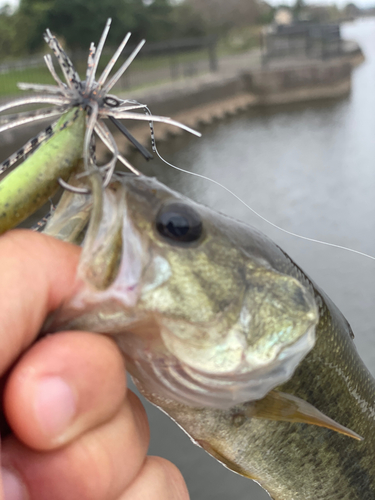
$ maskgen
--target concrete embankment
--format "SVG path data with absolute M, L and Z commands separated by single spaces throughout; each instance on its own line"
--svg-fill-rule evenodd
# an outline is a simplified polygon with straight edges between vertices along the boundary
M 352 69 L 363 61 L 364 57 L 360 48 L 355 42 L 348 42 L 347 49 L 342 57 L 326 60 L 284 60 L 262 65 L 260 55 L 247 62 L 245 57 L 228 67 L 222 66 L 218 73 L 200 76 L 136 91 L 126 96 L 148 105 L 154 115 L 170 116 L 194 128 L 199 128 L 200 124 L 207 123 L 255 106 L 266 106 L 344 97 L 350 92 Z M 129 127 L 141 142 L 149 143 L 150 135 L 148 126 L 133 122 L 128 122 Z M 155 128 L 157 140 L 162 140 L 171 135 L 180 133 L 179 129 L 159 123 Z M 119 134 L 117 138 L 121 149 L 124 153 L 130 145 Z
M 134 99 L 149 106 L 154 115 L 170 116 L 186 125 L 199 129 L 200 125 L 230 116 L 251 107 L 284 104 L 322 99 L 343 97 L 350 92 L 351 82 L 351 74 L 353 67 L 363 61 L 362 51 L 355 42 L 345 42 L 346 49 L 340 58 L 325 60 L 302 59 L 273 61 L 262 65 L 260 50 L 254 50 L 247 53 L 223 57 L 219 61 L 219 72 L 200 75 L 185 79 L 156 85 L 135 91 L 129 91 L 121 96 L 125 99 Z M 13 141 L 21 144 L 41 130 L 42 125 L 38 124 L 22 129 L 11 129 L 0 136 L 0 146 L 4 152 L 4 157 L 14 151 Z M 147 122 L 129 120 L 125 124 L 142 144 L 150 145 L 150 131 Z M 156 124 L 155 129 L 156 139 L 160 141 L 182 132 L 178 128 L 163 124 Z M 132 146 L 119 132 L 113 130 L 121 153 L 126 154 Z M 97 151 L 99 157 L 104 156 L 107 150 L 99 141 Z

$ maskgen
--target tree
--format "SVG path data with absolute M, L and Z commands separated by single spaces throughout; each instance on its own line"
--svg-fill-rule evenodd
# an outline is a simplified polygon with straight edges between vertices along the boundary
M 19 56 L 29 53 L 28 47 L 29 33 L 33 28 L 31 20 L 26 18 L 24 19 L 13 13 L 9 6 L 4 6 L 0 11 L 0 51 L 1 59 L 4 59 L 8 57 Z
M 192 6 L 195 11 L 198 12 L 210 28 L 214 31 L 227 31 L 234 27 L 239 27 L 255 23 L 258 16 L 259 9 L 256 0 L 186 0 L 187 3 Z
M 132 32 L 132 45 L 145 38 L 149 41 L 156 41 L 189 36 L 198 36 L 206 34 L 207 24 L 199 12 L 186 2 L 174 2 L 174 0 L 21 0 L 17 12 L 5 11 L 0 11 L 0 44 L 3 54 L 21 55 L 46 50 L 42 35 L 47 27 L 56 35 L 66 48 L 73 52 L 80 50 L 87 51 L 91 42 L 97 43 L 105 25 L 107 18 L 112 17 L 113 21 L 106 45 L 112 48 L 120 43 L 128 31 Z M 251 3 L 255 0 L 234 0 L 236 2 Z
M 134 29 L 135 23 L 133 12 L 137 4 L 142 4 L 142 0 L 96 0 L 21 0 L 20 6 L 17 15 L 23 18 L 27 17 L 32 20 L 34 29 L 29 34 L 29 45 L 31 52 L 41 48 L 43 43 L 42 34 L 47 27 L 54 33 L 65 40 L 70 49 L 87 49 L 91 42 L 97 40 L 104 27 L 107 18 L 112 17 L 115 21 L 108 37 L 110 44 L 118 44 L 126 31 Z
M 24 48 L 24 53 L 31 53 L 36 51 L 43 46 L 43 39 L 42 35 L 47 26 L 46 24 L 48 11 L 52 5 L 52 0 L 21 0 L 19 7 L 13 16 L 14 21 L 18 27 L 21 38 L 20 42 Z
M 139 18 L 139 34 L 149 41 L 157 41 L 171 38 L 173 31 L 173 23 L 171 14 L 173 9 L 168 0 L 155 0 L 150 3 L 142 5 L 145 7 L 141 10 L 142 14 L 142 18 Z
M 172 14 L 173 31 L 171 35 L 175 38 L 196 37 L 207 35 L 207 23 L 199 13 L 191 5 L 186 2 L 182 2 L 174 6 Z

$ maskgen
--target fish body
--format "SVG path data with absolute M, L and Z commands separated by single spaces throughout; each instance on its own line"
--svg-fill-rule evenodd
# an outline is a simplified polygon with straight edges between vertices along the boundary
M 159 407 L 173 419 L 201 446 L 230 469 L 256 481 L 276 500 L 371 500 L 375 498 L 374 391 L 374 381 L 358 355 L 352 341 L 350 328 L 345 319 L 331 301 L 315 287 L 317 300 L 321 299 L 319 310 L 320 320 L 316 330 L 317 338 L 315 346 L 297 368 L 290 380 L 276 389 L 305 400 L 336 421 L 357 432 L 363 437 L 363 441 L 356 441 L 330 430 L 303 423 L 293 423 L 261 418 L 252 418 L 248 414 L 249 403 L 240 404 L 226 410 L 209 408 L 193 408 L 160 397 L 156 394 L 144 389 L 139 382 L 137 386 L 145 397 Z
M 126 358 L 128 368 L 143 395 L 169 415 L 205 450 L 232 470 L 257 481 L 276 500 L 371 500 L 375 498 L 375 449 L 374 417 L 375 383 L 357 353 L 349 324 L 333 303 L 276 244 L 254 229 L 191 201 L 165 187 L 154 179 L 125 175 L 116 177 L 105 192 L 93 198 L 94 209 L 86 235 L 78 275 L 80 286 L 72 299 L 60 309 L 48 326 L 48 331 L 70 328 L 89 330 L 112 336 Z M 46 232 L 60 232 L 62 222 L 52 217 Z

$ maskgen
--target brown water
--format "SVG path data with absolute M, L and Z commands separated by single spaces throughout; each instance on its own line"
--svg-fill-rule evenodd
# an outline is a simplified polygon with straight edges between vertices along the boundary
M 292 232 L 350 247 L 375 256 L 375 19 L 366 19 L 343 27 L 343 36 L 359 41 L 367 60 L 354 71 L 352 93 L 346 100 L 249 112 L 230 120 L 204 129 L 202 139 L 186 137 L 171 142 L 159 149 L 167 160 L 181 167 L 213 178 L 223 183 L 269 220 Z M 359 352 L 375 377 L 375 262 L 350 253 L 297 239 L 280 232 L 256 217 L 219 187 L 197 178 L 175 172 L 165 165 L 153 161 L 147 170 L 172 187 L 203 203 L 257 227 L 273 239 L 297 261 L 301 266 L 330 296 L 343 312 L 353 327 Z M 151 454 L 160 454 L 174 461 L 183 472 L 190 489 L 192 500 L 264 500 L 269 497 L 257 485 L 226 470 L 203 452 L 192 445 L 186 436 L 154 408 L 148 406 L 151 422 Z

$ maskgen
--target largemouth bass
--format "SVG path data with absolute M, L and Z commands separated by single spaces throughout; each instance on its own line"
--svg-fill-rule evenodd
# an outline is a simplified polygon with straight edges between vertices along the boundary
M 191 201 L 150 178 L 119 174 L 103 193 L 100 181 L 93 183 L 93 206 L 78 272 L 77 293 L 56 314 L 47 327 L 47 331 L 70 328 L 94 331 L 112 336 L 126 358 L 127 366 L 141 392 L 179 424 L 199 445 L 229 468 L 260 483 L 275 500 L 371 500 L 375 498 L 374 381 L 356 352 L 351 327 L 333 303 L 276 244 L 254 229 Z M 64 239 L 81 240 L 91 198 L 65 193 L 73 199 L 72 211 L 57 210 L 45 232 Z

